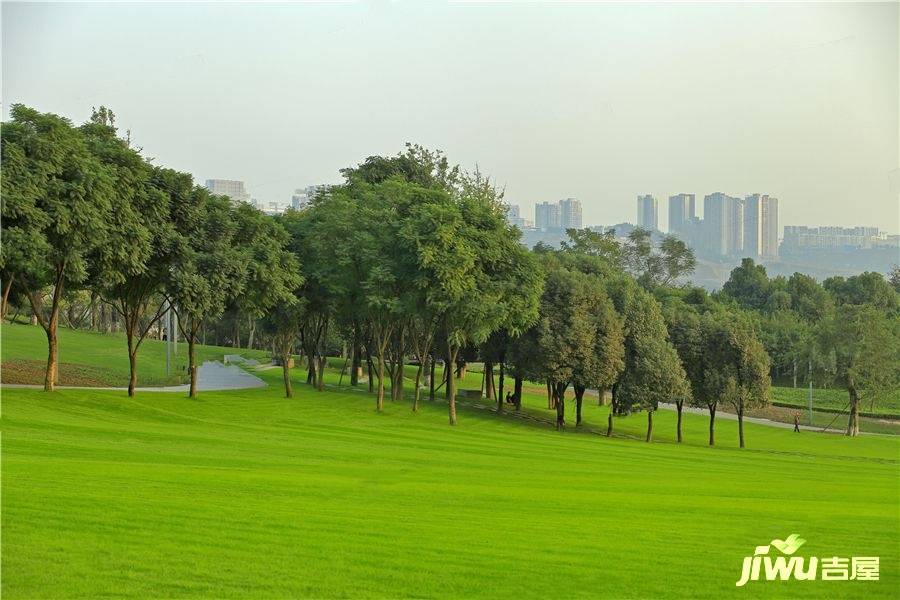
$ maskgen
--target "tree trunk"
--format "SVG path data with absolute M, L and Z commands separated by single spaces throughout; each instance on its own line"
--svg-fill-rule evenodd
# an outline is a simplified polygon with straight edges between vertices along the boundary
M 575 384 L 574 389 L 576 404 L 576 426 L 580 426 L 582 421 L 582 406 L 583 396 L 585 392 L 585 386 L 579 384 Z
M 196 351 L 195 353 L 196 336 L 195 331 L 192 331 L 190 336 L 188 336 L 188 350 L 190 382 L 189 397 L 192 398 L 197 398 L 198 368 L 196 361 Z
M 448 374 L 448 384 L 447 392 L 449 416 L 449 424 L 454 427 L 457 423 L 456 404 L 456 388 L 452 368 L 447 370 Z M 448 343 L 448 353 L 449 361 L 448 366 L 455 364 L 459 349 L 452 344 Z
M 709 430 L 709 445 L 714 447 L 714 424 L 715 420 L 716 406 L 709 406 L 710 415 Z
M 35 318 L 44 329 L 48 339 L 48 357 L 45 375 L 44 391 L 54 391 L 58 378 L 58 326 L 60 307 L 60 302 L 63 292 L 63 265 L 58 272 L 53 294 L 49 321 L 44 320 L 40 298 L 34 293 L 29 293 L 28 295 Z
M 253 348 L 255 334 L 256 322 L 252 316 L 248 316 L 249 326 L 249 335 L 247 345 L 248 350 Z
M 0 320 L 5 319 L 8 311 L 9 303 L 8 301 L 12 285 L 14 280 L 14 276 L 10 276 L 7 280 L 3 282 L 2 293 L 2 303 L 0 303 Z
M 493 363 L 487 360 L 484 364 L 485 394 L 487 400 L 493 400 L 496 396 L 494 389 L 494 382 Z
M 859 398 L 858 393 L 852 380 L 848 382 L 848 390 L 850 397 L 850 408 L 847 432 L 846 433 L 847 436 L 858 436 L 859 432 Z
M 459 363 L 457 367 L 456 374 L 457 379 L 463 380 L 467 373 L 467 364 L 464 360 L 463 362 Z
M 368 390 L 370 394 L 374 392 L 374 381 L 373 366 L 370 352 L 367 346 L 366 353 L 366 357 L 368 377 Z
M 53 317 L 51 317 L 51 326 L 45 330 L 48 341 L 48 360 L 45 376 L 44 391 L 54 391 L 57 379 L 58 363 L 58 347 L 57 330 L 53 321 Z
M 137 381 L 136 362 L 136 351 L 129 350 L 129 355 L 130 375 L 128 389 L 128 397 L 134 397 L 136 388 Z
M 413 412 L 417 412 L 420 395 L 420 388 L 421 378 L 423 373 L 424 367 L 423 361 L 421 359 L 417 368 L 415 380 L 414 391 L 414 400 L 412 408 Z
M 283 376 L 285 391 L 285 398 L 293 398 L 293 392 L 290 374 L 290 364 L 291 356 L 290 351 L 286 353 L 282 353 L 282 358 Z
M 744 411 L 742 407 L 737 411 L 737 415 L 739 430 L 739 447 L 744 449 L 745 445 L 744 438 L 743 419 Z
M 324 390 L 324 372 L 327 362 L 327 358 L 324 356 L 320 356 L 318 359 L 318 371 L 316 379 L 316 389 L 320 392 Z
M 436 382 L 435 380 L 436 376 L 436 361 L 433 355 L 430 360 L 430 380 L 429 399 L 431 402 L 435 402 Z
M 360 345 L 355 339 L 351 350 L 352 354 L 350 381 L 350 385 L 354 387 L 358 386 L 359 380 L 359 372 L 361 367 L 360 354 Z
M 392 392 L 391 396 L 393 401 L 402 401 L 403 383 L 403 364 L 402 359 L 394 363 L 391 376 Z
M 137 382 L 136 361 L 137 348 L 135 346 L 135 332 L 134 330 L 136 325 L 135 321 L 128 321 L 126 332 L 129 360 L 130 373 L 128 389 L 128 397 L 134 397 Z
M 554 396 L 551 382 L 548 378 L 546 383 L 548 406 L 548 410 L 551 410 L 555 408 L 553 395 Z
M 567 387 L 567 383 L 556 383 L 554 387 L 554 400 L 556 411 L 556 427 L 558 431 L 565 427 L 565 391 Z
M 677 402 L 676 401 L 677 415 L 677 442 L 680 443 L 683 441 L 682 436 L 682 413 L 684 401 L 682 400 Z
M 523 382 L 523 378 L 520 376 L 516 376 L 514 379 L 514 401 L 517 412 L 521 409 L 521 403 Z
M 647 411 L 648 418 L 646 439 L 645 441 L 649 443 L 651 441 L 652 437 L 653 420 L 652 419 L 654 410 L 650 407 Z
M 610 412 L 608 416 L 608 426 L 606 434 L 607 437 L 611 437 L 613 430 L 613 413 L 611 409 Z
M 308 353 L 307 358 L 307 383 L 316 388 L 316 368 L 315 355 L 312 353 Z
M 383 410 L 384 400 L 384 367 L 383 354 L 382 352 L 378 359 L 377 373 L 378 383 L 376 403 L 376 409 L 379 413 Z
M 502 359 L 499 364 L 498 392 L 497 394 L 498 408 L 498 412 L 502 412 L 505 401 L 504 394 L 505 365 L 505 363 Z

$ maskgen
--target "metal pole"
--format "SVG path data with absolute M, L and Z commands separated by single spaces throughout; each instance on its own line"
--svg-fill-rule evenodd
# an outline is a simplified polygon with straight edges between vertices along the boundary
M 173 354 L 177 357 L 178 341 L 178 316 L 177 311 L 172 310 L 173 334 Z M 170 307 L 171 310 L 171 304 Z
M 808 364 L 808 396 L 809 418 L 809 424 L 812 425 L 813 423 L 813 388 L 812 377 L 811 358 Z
M 166 312 L 165 320 L 166 324 L 166 373 L 169 377 L 171 373 L 170 343 L 171 345 L 171 307 L 170 305 Z

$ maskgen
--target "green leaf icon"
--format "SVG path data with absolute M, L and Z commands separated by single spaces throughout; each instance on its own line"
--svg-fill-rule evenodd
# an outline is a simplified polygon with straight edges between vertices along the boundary
M 784 554 L 790 555 L 797 551 L 807 540 L 800 538 L 798 534 L 792 534 L 784 540 L 775 539 L 771 541 L 771 545 L 775 547 Z

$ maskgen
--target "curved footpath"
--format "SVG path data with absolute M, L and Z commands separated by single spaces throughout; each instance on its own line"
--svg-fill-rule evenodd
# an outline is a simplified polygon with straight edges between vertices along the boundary
M 219 391 L 243 389 L 264 387 L 267 385 L 264 381 L 252 374 L 234 365 L 225 365 L 217 361 L 206 361 L 198 368 L 198 391 Z M 189 384 L 155 387 L 139 387 L 136 391 L 147 392 L 189 392 Z M 55 386 L 59 389 L 121 390 L 127 390 L 127 387 L 98 387 L 76 386 Z M 43 385 L 11 384 L 4 384 L 4 387 L 34 389 L 42 389 Z

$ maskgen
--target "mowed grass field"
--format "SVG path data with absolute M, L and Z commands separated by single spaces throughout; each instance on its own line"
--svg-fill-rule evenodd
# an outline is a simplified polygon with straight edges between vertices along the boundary
M 644 443 L 645 414 L 618 419 L 613 439 L 588 432 L 605 429 L 607 408 L 586 402 L 584 427 L 559 433 L 546 423 L 492 413 L 487 401 L 465 400 L 457 428 L 448 427 L 444 401 L 424 402 L 416 414 L 408 402 L 386 402 L 385 412 L 376 414 L 374 398 L 362 390 L 336 389 L 337 373 L 329 373 L 325 393 L 304 386 L 305 372 L 295 369 L 296 398 L 283 399 L 278 368 L 258 372 L 271 385 L 261 390 L 204 393 L 195 401 L 177 393 L 143 393 L 132 399 L 119 391 L 3 389 L 2 590 L 3 598 L 106 597 L 613 597 L 617 598 L 720 597 L 895 598 L 900 588 L 900 439 L 871 435 L 854 439 L 747 424 L 748 449 L 738 450 L 736 424 L 722 419 L 717 426 L 718 447 L 706 447 L 706 417 L 685 415 L 686 444 L 674 444 L 674 412 L 656 413 L 654 443 Z M 758 546 L 795 533 L 808 540 L 798 556 L 880 556 L 880 582 L 756 582 L 736 589 L 743 559 Z M 552 418 L 537 388 L 525 401 L 527 413 Z M 470 373 L 466 388 L 480 377 Z
M 125 334 L 110 334 L 61 328 L 59 333 L 60 385 L 124 387 L 128 385 L 129 365 Z M 43 329 L 38 326 L 19 324 L 3 324 L 0 334 L 0 364 L 0 377 L 4 383 L 31 384 L 43 384 L 47 355 L 47 340 Z M 189 380 L 187 372 L 187 344 L 180 340 L 177 346 L 177 354 L 170 355 L 170 374 L 166 374 L 166 342 L 154 339 L 145 339 L 137 353 L 138 386 L 157 386 L 185 383 Z M 264 359 L 269 353 L 253 350 L 197 345 L 197 356 L 200 363 L 206 360 L 222 360 L 224 354 L 240 354 L 249 358 Z

